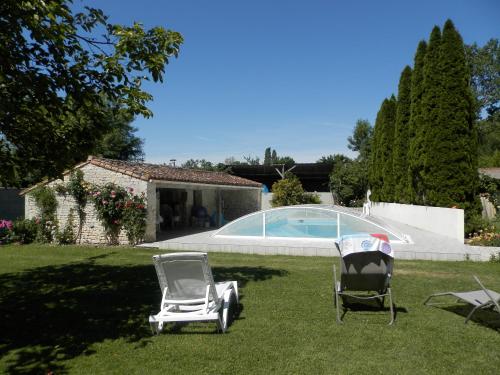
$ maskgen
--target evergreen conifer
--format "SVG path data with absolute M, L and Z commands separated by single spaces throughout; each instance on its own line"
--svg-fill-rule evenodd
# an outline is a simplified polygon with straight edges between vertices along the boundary
M 393 156 L 394 142 L 395 126 L 397 106 L 397 100 L 393 94 L 387 102 L 383 120 L 384 125 L 381 139 L 380 139 L 382 176 L 381 199 L 386 202 L 394 202 L 394 189 L 395 181 L 393 171 Z
M 432 125 L 426 135 L 425 181 L 427 202 L 432 205 L 445 207 L 456 206 L 467 209 L 474 205 L 478 182 L 477 161 L 477 136 L 473 123 L 474 112 L 473 99 L 469 84 L 469 73 L 466 63 L 463 40 L 449 19 L 444 26 L 439 51 L 438 71 L 439 75 L 439 91 L 436 91 L 436 97 L 432 97 L 434 103 L 429 102 L 426 109 L 431 111 L 429 121 Z
M 412 69 L 407 65 L 402 72 L 398 87 L 398 94 L 396 115 L 394 137 L 393 160 L 394 196 L 394 202 L 408 203 L 408 199 L 406 195 L 406 179 L 408 171 L 408 165 L 407 161 L 408 153 L 408 129 L 410 116 L 411 96 L 411 85 Z
M 427 42 L 421 41 L 418 46 L 414 60 L 414 65 L 411 82 L 411 96 L 410 117 L 408 131 L 409 144 L 408 151 L 408 161 L 407 182 L 406 197 L 410 203 L 420 203 L 420 198 L 423 194 L 423 189 L 420 176 L 420 163 L 419 165 L 420 156 L 423 152 L 423 125 L 422 104 L 424 73 L 424 62 L 427 49 Z
M 436 154 L 430 148 L 435 144 L 434 140 L 440 140 L 440 131 L 438 123 L 440 101 L 443 96 L 441 72 L 441 32 L 438 26 L 435 26 L 431 33 L 429 43 L 424 60 L 424 67 L 423 71 L 424 75 L 422 99 L 422 122 L 417 130 L 418 142 L 421 147 L 417 151 L 415 163 L 417 164 L 417 178 L 419 181 L 417 193 L 417 203 L 430 204 L 428 200 L 428 185 L 434 177 L 428 167 L 431 155 Z
M 396 100 L 394 96 L 389 99 L 385 99 L 382 104 L 377 116 L 374 129 L 373 142 L 373 149 L 371 155 L 369 174 L 369 181 L 372 193 L 372 200 L 377 201 L 392 201 L 393 195 L 392 158 L 392 144 L 394 135 L 396 104 Z

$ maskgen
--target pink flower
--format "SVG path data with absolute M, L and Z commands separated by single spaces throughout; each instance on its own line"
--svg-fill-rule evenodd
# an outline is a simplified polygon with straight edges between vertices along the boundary
M 129 187 L 128 190 L 130 193 L 133 193 L 134 189 L 131 187 Z
M 12 221 L 8 220 L 1 220 L 0 223 L 0 229 L 3 228 L 7 228 L 9 230 L 13 229 L 12 228 Z
M 107 205 L 108 203 L 108 201 L 107 200 L 103 200 L 102 203 L 103 205 Z
M 118 220 L 114 220 L 113 223 L 117 225 L 121 222 Z
M 111 191 L 110 196 L 112 197 L 110 198 L 115 198 L 116 196 L 116 192 L 115 191 Z

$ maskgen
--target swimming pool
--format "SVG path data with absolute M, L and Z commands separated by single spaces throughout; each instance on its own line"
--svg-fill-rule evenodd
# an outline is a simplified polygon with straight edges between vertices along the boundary
M 385 223 L 380 222 L 376 218 L 364 216 L 360 211 L 339 206 L 321 205 L 300 205 L 275 208 L 253 213 L 240 218 L 227 224 L 215 233 L 214 237 L 248 237 L 300 239 L 336 239 L 344 235 L 360 233 L 379 233 L 386 234 L 392 242 L 406 242 L 405 236 Z

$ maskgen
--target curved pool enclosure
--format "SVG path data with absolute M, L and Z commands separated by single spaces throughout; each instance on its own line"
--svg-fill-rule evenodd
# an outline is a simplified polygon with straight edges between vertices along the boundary
M 214 234 L 215 237 L 281 238 L 292 239 L 336 239 L 344 235 L 360 233 L 377 233 L 386 234 L 391 242 L 407 242 L 405 236 L 385 223 L 373 217 L 363 215 L 361 211 L 340 206 L 322 205 L 302 205 L 281 207 L 257 212 L 242 217 L 225 225 Z

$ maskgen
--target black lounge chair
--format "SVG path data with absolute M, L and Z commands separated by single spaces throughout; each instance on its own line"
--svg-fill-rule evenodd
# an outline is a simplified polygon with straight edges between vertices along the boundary
M 334 300 L 338 323 L 343 323 L 341 318 L 340 309 L 340 300 L 341 298 L 345 314 L 348 308 L 348 299 L 363 300 L 377 300 L 383 309 L 385 297 L 389 297 L 390 319 L 389 325 L 393 325 L 395 317 L 390 283 L 392 275 L 393 263 L 392 251 L 388 242 L 369 235 L 363 236 L 356 236 L 344 236 L 340 242 L 336 246 L 340 254 L 341 270 L 340 281 L 337 280 L 337 274 L 335 265 L 333 266 L 334 278 Z M 351 240 L 350 251 L 344 251 L 343 246 L 346 240 Z M 370 292 L 372 293 L 360 295 L 359 292 Z M 353 249 L 353 247 L 364 247 L 360 249 Z

